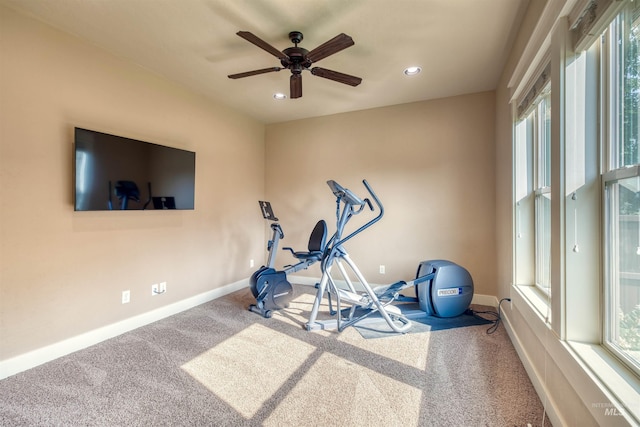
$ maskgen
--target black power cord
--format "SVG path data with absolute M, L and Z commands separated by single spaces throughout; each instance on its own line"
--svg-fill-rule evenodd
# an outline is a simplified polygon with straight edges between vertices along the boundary
M 511 302 L 511 298 L 504 298 L 499 301 L 498 308 L 498 312 L 492 311 L 475 311 L 471 309 L 466 310 L 468 313 L 474 316 L 493 322 L 493 325 L 488 328 L 486 332 L 487 334 L 491 334 L 495 332 L 499 326 L 501 319 L 501 306 L 502 302 L 507 301 Z M 492 319 L 488 319 L 482 315 L 494 317 Z

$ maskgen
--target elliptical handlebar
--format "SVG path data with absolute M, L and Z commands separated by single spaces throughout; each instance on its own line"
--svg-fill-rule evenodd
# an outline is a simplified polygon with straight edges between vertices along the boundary
M 343 230 L 351 215 L 359 214 L 363 210 L 365 206 L 369 207 L 371 211 L 376 211 L 369 198 L 362 199 L 349 190 L 343 187 L 333 180 L 329 180 L 327 183 L 336 197 L 338 205 L 342 201 L 346 204 L 343 212 L 348 214 L 342 216 L 342 221 L 339 217 L 338 224 L 338 229 L 335 236 L 341 236 Z M 381 219 L 384 214 L 384 208 L 380 200 L 373 190 L 365 178 L 363 184 L 373 199 L 379 210 L 378 215 L 348 235 L 334 243 L 334 247 L 338 247 L 373 224 Z
M 366 179 L 364 181 L 363 179 L 363 184 L 371 196 L 374 200 L 380 211 L 379 218 L 376 219 L 376 221 L 383 216 L 384 212 L 384 208 L 380 200 L 373 190 L 372 188 Z M 366 201 L 369 205 L 371 211 L 374 211 L 374 207 L 372 206 L 371 202 L 367 197 Z

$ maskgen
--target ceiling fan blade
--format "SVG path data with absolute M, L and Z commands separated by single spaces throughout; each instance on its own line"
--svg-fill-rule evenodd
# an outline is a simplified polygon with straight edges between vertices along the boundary
M 334 71 L 318 67 L 315 67 L 310 70 L 312 74 L 316 76 L 321 77 L 352 86 L 357 86 L 361 83 L 362 79 L 358 77 Z
M 271 67 L 269 68 L 261 69 L 257 70 L 240 73 L 229 75 L 228 74 L 228 78 L 235 79 L 247 77 L 271 72 L 279 71 L 284 68 L 276 67 Z
M 256 36 L 250 32 L 244 31 L 240 31 L 235 34 L 241 37 L 253 44 L 266 51 L 276 57 L 280 59 L 286 59 L 287 57 L 286 55 L 268 43 Z
M 301 74 L 292 74 L 290 78 L 290 99 L 294 99 L 302 97 L 302 78 Z
M 343 33 L 341 33 L 332 39 L 326 42 L 312 50 L 308 53 L 307 58 L 313 62 L 316 62 L 324 58 L 340 51 L 355 44 L 351 37 Z

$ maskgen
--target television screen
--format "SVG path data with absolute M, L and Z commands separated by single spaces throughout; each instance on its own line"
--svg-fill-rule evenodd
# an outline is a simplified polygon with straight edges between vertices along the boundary
M 75 127 L 75 211 L 115 210 L 194 209 L 195 179 L 195 152 L 188 151 Z

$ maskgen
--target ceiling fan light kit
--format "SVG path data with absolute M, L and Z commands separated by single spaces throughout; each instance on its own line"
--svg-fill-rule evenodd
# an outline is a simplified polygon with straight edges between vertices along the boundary
M 310 68 L 314 63 L 356 44 L 351 37 L 343 33 L 338 35 L 310 51 L 297 45 L 303 40 L 303 34 L 298 31 L 289 32 L 289 38 L 294 45 L 284 50 L 280 51 L 255 35 L 247 31 L 238 31 L 237 35 L 278 58 L 282 67 L 271 67 L 229 75 L 232 80 L 287 69 L 291 71 L 290 82 L 290 98 L 294 99 L 302 97 L 302 71 L 309 71 L 313 75 L 331 80 L 354 87 L 360 85 L 362 78 L 319 67 Z

